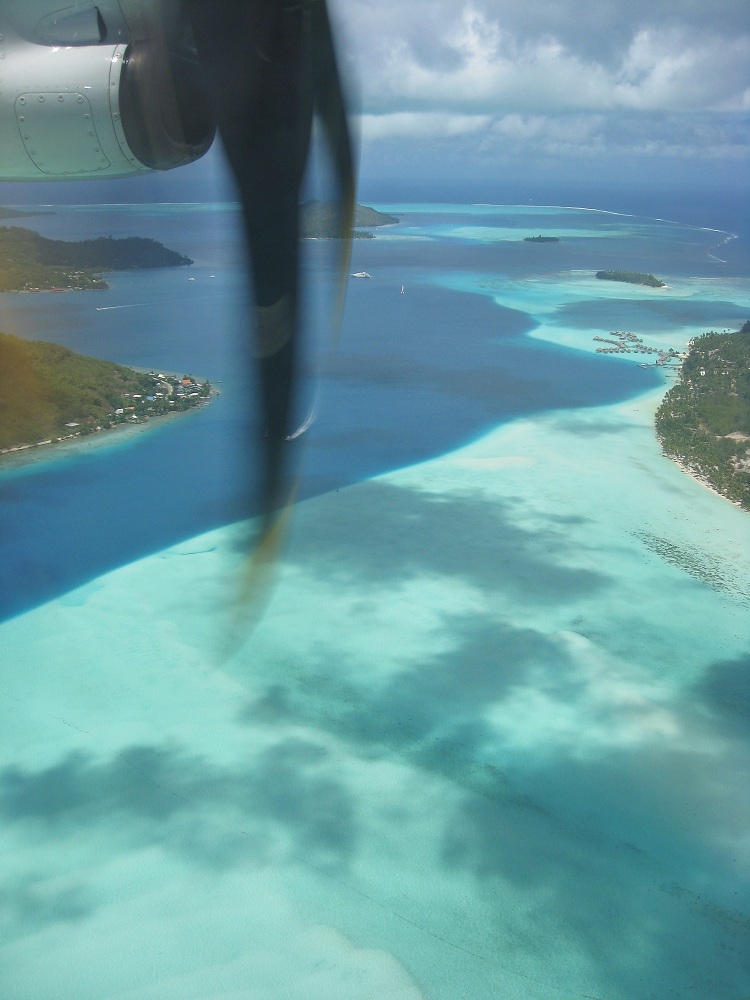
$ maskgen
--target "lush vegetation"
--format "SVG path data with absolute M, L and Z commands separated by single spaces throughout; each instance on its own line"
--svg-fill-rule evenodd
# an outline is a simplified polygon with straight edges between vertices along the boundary
M 210 383 L 197 386 L 190 376 L 180 379 L 155 373 L 141 373 L 121 365 L 77 354 L 62 346 L 50 343 L 23 340 L 0 332 L 0 450 L 86 434 L 127 421 L 136 422 L 147 417 L 189 408 L 210 395 Z
M 651 287 L 665 287 L 665 283 L 653 275 L 644 273 L 615 270 L 603 270 L 596 272 L 596 278 L 604 280 L 615 281 L 643 285 Z
M 0 219 L 14 219 L 45 214 L 49 213 L 29 209 L 25 210 L 11 209 L 3 207 L 0 207 Z
M 303 238 L 328 239 L 339 237 L 339 212 L 336 204 L 332 202 L 311 201 L 302 205 L 301 216 L 301 234 Z M 398 223 L 398 218 L 379 212 L 367 206 L 357 205 L 355 211 L 354 227 L 373 228 L 384 225 Z M 372 238 L 373 234 L 360 228 L 356 228 L 351 231 L 352 238 Z
M 560 242 L 559 238 L 552 236 L 539 235 L 537 236 L 530 236 L 524 237 L 524 242 L 537 243 L 556 243 Z
M 656 428 L 665 453 L 679 461 L 723 495 L 750 511 L 750 321 L 737 333 L 707 333 L 692 342 L 688 356 L 682 365 L 680 380 L 666 395 L 656 414 Z
M 96 276 L 109 271 L 190 265 L 191 259 L 167 248 L 155 240 L 137 237 L 118 239 L 108 237 L 72 242 L 47 239 L 32 231 L 17 227 L 0 227 L 0 291 L 16 291 L 107 288 L 106 281 Z

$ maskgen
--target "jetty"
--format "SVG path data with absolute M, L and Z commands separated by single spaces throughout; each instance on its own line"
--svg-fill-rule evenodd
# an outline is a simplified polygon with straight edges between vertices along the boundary
M 594 336 L 593 340 L 601 343 L 605 346 L 595 348 L 597 353 L 608 354 L 630 354 L 639 353 L 649 355 L 658 355 L 653 364 L 660 365 L 678 364 L 688 356 L 678 352 L 672 348 L 666 349 L 645 344 L 642 338 L 631 332 L 611 331 L 610 337 Z M 643 363 L 641 367 L 647 367 Z

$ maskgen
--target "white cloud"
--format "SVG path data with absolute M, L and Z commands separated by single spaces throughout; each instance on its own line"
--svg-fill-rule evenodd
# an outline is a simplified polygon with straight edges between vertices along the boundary
M 579 142 L 588 140 L 600 130 L 604 122 L 603 115 L 580 115 L 558 118 L 540 115 L 509 114 L 495 121 L 490 130 L 494 135 L 524 140 L 545 138 L 559 140 L 563 139 L 570 142 Z
M 742 107 L 747 85 L 747 68 L 750 63 L 750 38 L 688 40 L 672 29 L 639 31 L 618 61 L 606 65 L 590 58 L 587 62 L 553 37 L 525 41 L 512 35 L 474 9 L 465 8 L 458 26 L 448 25 L 442 36 L 433 40 L 442 58 L 429 63 L 407 38 L 393 43 L 367 77 L 363 93 L 365 103 L 378 112 L 437 108 L 486 114 L 587 110 L 613 110 L 620 107 L 670 111 L 736 110 Z M 451 52 L 454 59 L 446 59 L 444 53 Z
M 366 141 L 396 137 L 427 137 L 431 136 L 454 137 L 460 135 L 470 134 L 485 130 L 490 126 L 492 119 L 490 115 L 460 114 L 435 111 L 431 112 L 399 112 L 377 115 L 363 115 L 360 120 L 361 135 Z
M 475 10 L 466 9 L 457 28 L 448 27 L 442 40 L 442 51 L 451 51 L 455 57 L 451 65 L 429 65 L 415 55 L 408 42 L 404 41 L 391 48 L 372 83 L 370 97 L 376 106 L 382 103 L 392 110 L 398 108 L 443 108 L 492 114 L 505 111 L 597 106 L 606 87 L 606 78 L 602 69 L 594 64 L 587 68 L 554 39 L 545 39 L 535 44 L 522 43 Z
M 727 39 L 686 40 L 668 32 L 641 31 L 635 36 L 621 65 L 618 76 L 612 80 L 612 100 L 615 105 L 653 110 L 687 111 L 698 110 L 732 111 L 741 109 L 743 101 L 743 84 L 747 79 L 747 68 L 750 63 L 750 37 Z
M 575 0 L 441 0 L 378 0 L 337 0 L 346 56 L 358 67 L 364 142 L 399 141 L 415 144 L 443 139 L 456 155 L 503 155 L 517 150 L 551 156 L 627 155 L 733 159 L 750 155 L 749 126 L 740 116 L 750 108 L 750 27 L 739 0 L 724 0 L 718 13 L 698 4 L 674 4 L 673 0 L 632 0 L 627 4 L 602 0 L 583 13 Z
M 515 155 L 555 158 L 629 157 L 715 160 L 738 160 L 749 156 L 743 131 L 731 123 L 720 123 L 703 117 L 697 120 L 689 115 L 674 120 L 659 114 L 640 114 L 633 112 L 621 112 L 615 118 L 605 114 L 543 115 L 506 115 L 494 121 L 486 131 L 479 151 L 486 156 L 500 153 L 510 148 Z

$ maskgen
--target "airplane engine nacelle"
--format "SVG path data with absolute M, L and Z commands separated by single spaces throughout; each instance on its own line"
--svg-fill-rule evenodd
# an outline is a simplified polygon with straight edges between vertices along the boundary
M 37 44 L 7 33 L 0 36 L 0 180 L 50 180 L 119 177 L 180 166 L 201 157 L 209 148 L 216 133 L 194 53 L 188 48 L 169 50 L 157 41 L 141 40 L 125 44 L 88 44 L 69 47 Z

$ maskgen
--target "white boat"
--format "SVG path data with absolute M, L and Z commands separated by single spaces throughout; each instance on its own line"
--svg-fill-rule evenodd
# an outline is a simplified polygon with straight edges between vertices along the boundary
M 371 278 L 371 276 L 368 272 L 364 271 L 360 272 L 352 273 L 351 277 L 362 278 Z

